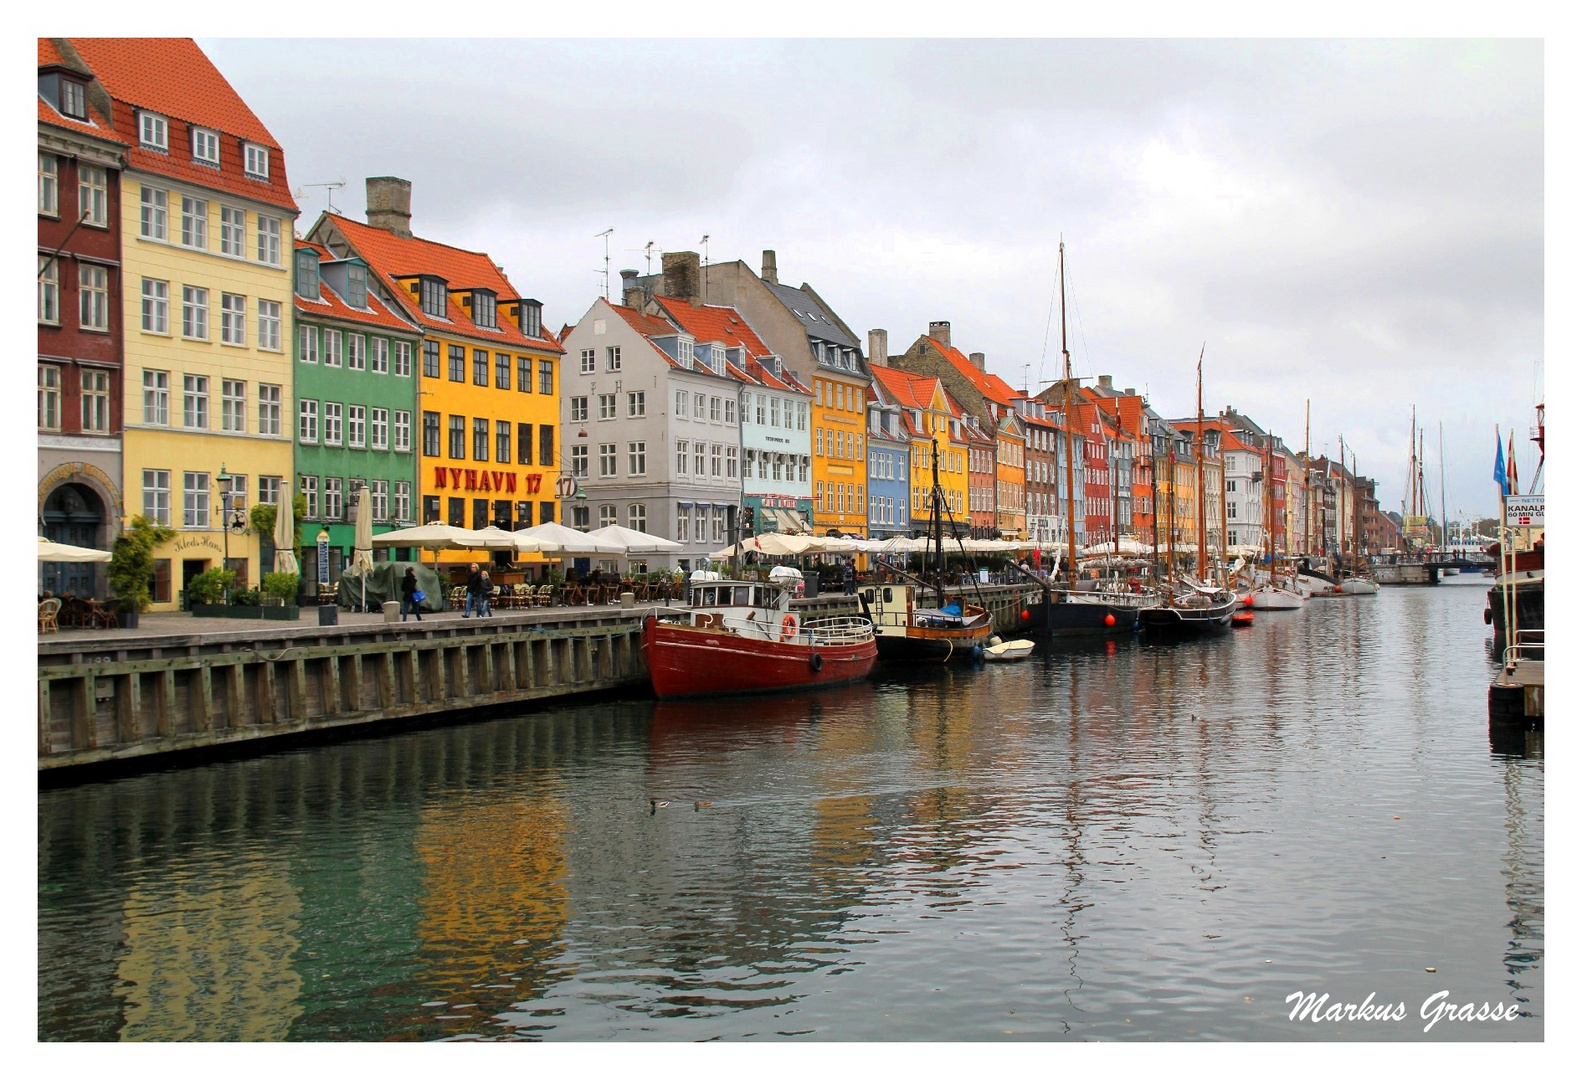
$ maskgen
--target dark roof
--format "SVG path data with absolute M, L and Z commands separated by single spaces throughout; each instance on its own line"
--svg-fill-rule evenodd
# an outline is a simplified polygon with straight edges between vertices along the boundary
M 854 348 L 862 353 L 862 345 L 854 339 L 819 301 L 805 290 L 777 283 L 763 282 L 771 293 L 797 317 L 804 327 L 809 336 L 845 347 Z

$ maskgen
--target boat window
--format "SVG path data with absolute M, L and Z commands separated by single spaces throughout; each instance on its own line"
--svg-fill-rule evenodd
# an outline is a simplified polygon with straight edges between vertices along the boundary
M 702 606 L 703 602 L 703 594 L 701 589 L 693 589 L 691 603 L 694 606 Z
M 765 589 L 761 587 L 755 587 L 753 591 L 753 602 L 755 606 L 764 607 L 771 606 L 769 598 Z
M 713 587 L 709 587 L 704 590 L 705 600 L 705 606 L 715 606 L 719 601 L 717 594 L 717 589 Z
M 889 604 L 893 600 L 891 588 L 887 587 L 883 591 L 883 598 L 885 603 Z
M 737 586 L 734 590 L 734 604 L 744 606 L 750 604 L 750 586 Z

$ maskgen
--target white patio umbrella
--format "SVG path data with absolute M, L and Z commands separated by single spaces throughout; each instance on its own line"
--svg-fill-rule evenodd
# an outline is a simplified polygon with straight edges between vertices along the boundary
M 63 544 L 50 541 L 43 537 L 38 537 L 38 561 L 85 563 L 109 562 L 112 554 L 108 551 Z
M 463 545 L 473 549 L 514 551 L 518 553 L 538 553 L 546 550 L 546 544 L 532 537 L 523 535 L 519 532 L 510 532 L 493 525 L 480 530 L 470 530 Z
M 541 545 L 544 552 L 571 555 L 623 554 L 625 547 L 611 541 L 595 539 L 591 535 L 555 522 L 545 522 L 537 526 L 518 530 L 513 535 L 529 538 Z
M 540 549 L 530 541 L 520 540 L 511 534 L 492 526 L 493 535 L 487 530 L 468 530 L 440 522 L 431 523 L 383 533 L 372 538 L 372 547 L 415 547 L 435 552 L 435 568 L 440 550 L 506 550 L 535 551 Z
M 276 509 L 276 519 L 273 535 L 273 542 L 275 547 L 274 572 L 296 574 L 301 572 L 296 555 L 297 540 L 292 503 L 288 480 L 282 479 L 279 500 Z
M 683 545 L 664 537 L 630 529 L 617 525 L 611 525 L 586 533 L 588 537 L 619 544 L 626 555 L 676 552 L 683 549 Z

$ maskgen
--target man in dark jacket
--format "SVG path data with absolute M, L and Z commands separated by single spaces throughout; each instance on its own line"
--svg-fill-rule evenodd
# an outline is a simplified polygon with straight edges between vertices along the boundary
M 855 575 L 854 562 L 849 556 L 842 567 L 842 578 L 845 595 L 853 595 L 855 591 Z
M 469 569 L 470 573 L 465 587 L 466 597 L 463 618 L 469 617 L 477 606 L 481 618 L 482 606 L 481 592 L 484 586 L 478 564 L 475 562 L 470 564 Z

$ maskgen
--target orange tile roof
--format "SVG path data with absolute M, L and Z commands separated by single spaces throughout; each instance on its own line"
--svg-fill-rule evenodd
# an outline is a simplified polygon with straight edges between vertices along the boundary
M 70 42 L 115 102 L 113 124 L 127 134 L 129 167 L 250 198 L 295 211 L 282 152 L 277 141 L 193 40 L 184 38 L 72 38 Z M 142 149 L 134 139 L 137 130 L 134 110 L 141 108 L 167 117 L 169 153 Z M 191 160 L 189 124 L 220 132 L 221 163 L 218 169 Z M 271 150 L 268 181 L 244 176 L 241 138 Z
M 447 303 L 448 321 L 427 315 L 407 285 L 398 279 L 426 273 L 446 280 L 449 290 L 478 288 L 494 290 L 500 302 L 521 299 L 520 295 L 487 254 L 465 250 L 416 237 L 400 238 L 385 230 L 327 212 L 322 219 L 331 222 L 386 284 L 408 315 L 420 325 L 441 332 L 564 352 L 554 333 L 543 326 L 540 338 L 526 337 L 507 317 L 497 317 L 497 329 L 480 328 L 452 296 Z
M 1011 407 L 1012 400 L 1017 396 L 1017 392 L 996 375 L 982 371 L 966 356 L 952 346 L 946 345 L 936 338 L 927 338 L 941 354 L 986 398 L 1007 408 Z
M 932 385 L 938 381 L 934 377 L 915 375 L 897 368 L 873 366 L 872 373 L 886 391 L 903 407 L 926 410 L 932 406 Z M 929 384 L 927 392 L 919 396 L 924 384 Z
M 101 139 L 125 145 L 128 140 L 97 118 L 99 114 L 90 105 L 86 121 L 64 116 L 41 96 L 38 99 L 39 121 L 70 130 L 92 135 Z M 38 38 L 38 67 L 60 66 L 85 75 L 92 75 L 66 59 L 56 46 L 53 39 Z
M 408 333 L 414 335 L 421 334 L 418 329 L 396 315 L 370 290 L 368 297 L 369 308 L 357 309 L 347 304 L 320 278 L 319 301 L 306 300 L 293 292 L 293 302 L 298 313 L 312 317 L 336 318 Z M 295 245 L 296 249 L 310 249 L 316 251 L 322 260 L 331 261 L 339 258 L 320 244 L 298 240 Z
M 730 347 L 744 347 L 750 357 L 761 357 L 772 355 L 773 351 L 761 340 L 742 316 L 734 308 L 708 305 L 693 306 L 689 301 L 668 297 L 655 297 L 658 303 L 672 319 L 699 342 L 718 342 Z
M 679 363 L 655 343 L 652 338 L 677 334 L 676 328 L 663 320 L 626 306 L 609 303 L 609 307 L 633 329 L 637 331 L 657 354 L 672 368 L 680 368 Z

